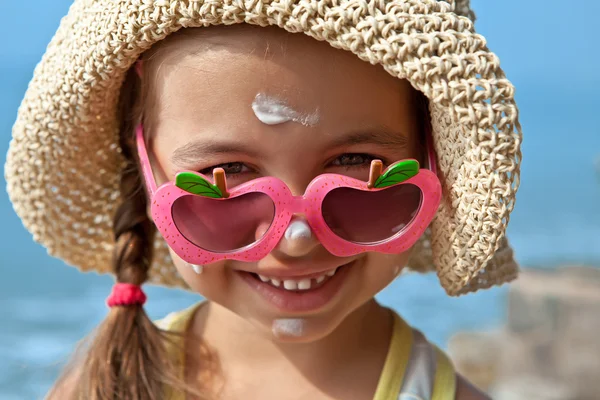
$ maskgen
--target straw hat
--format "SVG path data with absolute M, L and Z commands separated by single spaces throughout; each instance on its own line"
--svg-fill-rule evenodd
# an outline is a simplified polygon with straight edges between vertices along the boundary
M 457 295 L 515 279 L 518 269 L 505 236 L 509 215 L 513 208 L 519 180 L 521 134 L 513 87 L 500 68 L 497 56 L 488 50 L 485 38 L 475 33 L 468 1 L 406 0 L 271 1 L 131 0 L 76 0 L 36 69 L 18 113 L 8 154 L 5 172 L 10 197 L 25 226 L 49 253 L 84 271 L 110 272 L 113 243 L 111 221 L 119 197 L 118 180 L 123 161 L 118 149 L 118 122 L 115 117 L 118 97 L 125 74 L 141 53 L 157 42 L 181 28 L 240 23 L 278 26 L 290 32 L 300 32 L 355 54 L 364 61 L 382 65 L 391 75 L 407 80 L 429 98 L 435 148 L 444 192 L 444 199 L 429 231 L 416 247 L 409 266 L 418 271 L 436 270 L 442 285 L 450 295 Z M 171 262 L 164 241 L 157 234 L 155 258 L 149 281 L 170 286 L 185 286 Z

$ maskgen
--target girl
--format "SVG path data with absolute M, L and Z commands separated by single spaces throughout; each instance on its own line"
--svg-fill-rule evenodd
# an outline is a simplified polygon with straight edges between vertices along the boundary
M 86 271 L 112 272 L 118 280 L 107 302 L 111 312 L 86 345 L 84 359 L 74 363 L 49 396 L 53 399 L 480 399 L 487 398 L 455 374 L 448 358 L 392 311 L 379 305 L 373 298 L 408 266 L 423 271 L 435 268 L 446 291 L 454 296 L 514 279 L 517 269 L 504 236 L 518 181 L 520 132 L 512 89 L 482 37 L 474 33 L 467 5 L 428 0 L 313 2 L 92 1 L 77 0 L 38 67 L 20 110 L 6 167 L 9 192 L 17 212 L 34 235 L 53 254 Z M 201 294 L 208 300 L 153 324 L 141 308 L 146 298 L 140 286 L 146 282 L 185 287 Z

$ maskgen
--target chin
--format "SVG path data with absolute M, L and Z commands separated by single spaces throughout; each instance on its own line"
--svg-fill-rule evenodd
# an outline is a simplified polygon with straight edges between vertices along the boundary
M 325 338 L 333 332 L 341 324 L 344 319 L 344 315 L 332 315 L 330 312 L 316 316 L 287 316 L 270 319 L 270 323 L 265 324 L 264 328 L 274 341 L 282 343 L 309 343 L 319 341 Z

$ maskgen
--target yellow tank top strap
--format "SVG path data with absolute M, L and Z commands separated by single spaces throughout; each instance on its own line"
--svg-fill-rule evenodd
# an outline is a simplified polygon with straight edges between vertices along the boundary
M 393 311 L 394 318 L 392 335 L 388 351 L 380 379 L 375 393 L 374 400 L 396 400 L 402 384 L 404 375 L 408 364 L 413 340 L 412 329 Z
M 154 322 L 162 330 L 175 334 L 169 337 L 165 344 L 167 355 L 174 364 L 178 370 L 178 377 L 183 381 L 185 378 L 185 335 L 194 314 L 197 309 L 202 303 L 198 303 L 186 309 L 176 312 L 170 313 L 164 318 Z M 164 398 L 170 400 L 185 400 L 185 394 L 180 391 L 176 391 L 169 387 L 165 387 L 165 394 Z
M 373 400 L 454 400 L 456 391 L 456 378 L 454 369 L 448 357 L 440 350 L 426 340 L 420 332 L 414 330 L 394 312 L 394 323 L 392 337 L 384 366 L 375 395 Z
M 156 325 L 163 330 L 174 334 L 169 337 L 165 344 L 168 355 L 172 361 L 182 369 L 185 363 L 184 356 L 184 344 L 185 334 L 194 314 L 194 313 L 201 303 L 180 311 L 171 313 L 162 319 L 155 322 Z
M 455 370 L 451 362 L 444 352 L 435 346 L 434 345 L 437 355 L 437 365 L 432 396 L 432 400 L 454 400 L 456 392 L 456 375 Z

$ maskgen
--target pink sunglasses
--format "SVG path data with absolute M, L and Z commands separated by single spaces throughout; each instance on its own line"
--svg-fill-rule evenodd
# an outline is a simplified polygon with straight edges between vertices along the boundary
M 420 169 L 418 161 L 410 159 L 396 162 L 383 171 L 381 161 L 374 160 L 371 165 L 369 183 L 338 174 L 323 174 L 316 177 L 307 187 L 303 196 L 294 196 L 284 182 L 274 177 L 260 177 L 228 190 L 224 171 L 219 168 L 214 169 L 212 181 L 198 172 L 186 171 L 177 173 L 175 182 L 168 182 L 157 188 L 149 161 L 143 134 L 143 128 L 140 124 L 135 132 L 139 156 L 151 203 L 151 214 L 158 229 L 170 247 L 187 263 L 204 265 L 227 259 L 255 262 L 268 255 L 278 244 L 295 214 L 302 214 L 321 244 L 332 254 L 339 257 L 349 257 L 363 252 L 400 253 L 409 249 L 424 232 L 436 213 L 441 199 L 441 185 L 435 173 L 433 151 L 429 143 L 429 164 L 434 172 L 427 169 Z

